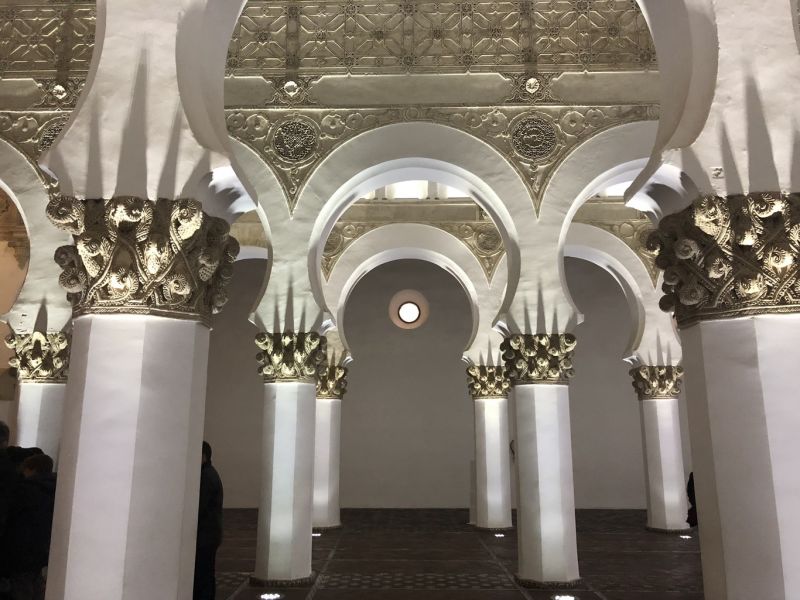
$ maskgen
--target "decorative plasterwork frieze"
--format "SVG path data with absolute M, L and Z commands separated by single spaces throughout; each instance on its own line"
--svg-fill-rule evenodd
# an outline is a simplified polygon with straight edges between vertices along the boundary
M 440 123 L 463 130 L 491 145 L 515 167 L 528 187 L 537 211 L 541 200 L 541 194 L 555 169 L 574 147 L 600 132 L 611 127 L 635 121 L 657 118 L 656 108 L 649 105 L 617 105 L 613 106 L 544 106 L 533 109 L 523 106 L 457 108 L 451 107 L 401 106 L 387 108 L 357 109 L 284 108 L 235 110 L 227 111 L 227 122 L 230 133 L 257 152 L 274 170 L 286 194 L 290 211 L 293 210 L 303 186 L 314 170 L 336 147 L 360 133 L 394 123 L 421 121 Z
M 73 235 L 76 244 L 57 248 L 55 255 L 56 262 L 64 269 L 59 281 L 72 303 L 74 316 L 92 313 L 124 313 L 147 314 L 207 321 L 227 302 L 226 286 L 232 275 L 232 266 L 240 247 L 229 234 L 229 226 L 224 220 L 205 214 L 199 201 L 188 199 L 152 201 L 133 197 L 119 197 L 108 200 L 82 200 L 54 194 L 47 206 L 47 215 L 53 224 Z
M 678 397 L 681 391 L 681 384 L 684 372 L 681 366 L 649 366 L 645 365 L 634 368 L 630 372 L 633 387 L 638 396 L 639 400 L 649 400 Z
M 598 227 L 610 233 L 620 239 L 637 254 L 645 266 L 650 276 L 654 286 L 656 286 L 660 272 L 655 263 L 656 253 L 648 246 L 648 238 L 656 230 L 649 218 L 643 213 L 631 208 L 626 207 L 623 198 L 598 198 L 585 203 L 580 208 L 572 221 Z
M 507 396 L 510 387 L 510 383 L 506 375 L 504 367 L 500 366 L 472 365 L 467 368 L 468 384 L 469 392 L 473 399 L 492 398 L 502 398 Z
M 40 112 L 28 111 L 6 111 L 0 113 L 0 137 L 12 143 L 34 162 L 41 154 L 50 147 L 68 120 L 69 115 L 63 112 L 45 111 Z
M 515 334 L 506 338 L 501 345 L 506 374 L 513 385 L 526 384 L 565 384 L 574 376 L 573 357 L 577 342 L 573 334 Z
M 798 266 L 800 251 L 800 195 L 775 192 L 724 197 L 711 196 L 701 197 L 685 210 L 662 219 L 658 231 L 650 237 L 651 248 L 658 251 L 657 266 L 664 270 L 662 309 L 674 312 L 680 326 L 687 327 L 704 320 L 738 317 L 757 314 L 800 312 L 800 281 Z
M 67 379 L 69 360 L 69 336 L 63 332 L 50 332 L 44 333 L 35 331 L 27 334 L 12 334 L 5 339 L 5 343 L 9 348 L 14 350 L 15 354 L 9 361 L 9 366 L 15 369 L 19 381 L 31 382 L 62 383 Z
M 326 339 L 315 332 L 302 333 L 288 332 L 280 333 L 262 332 L 257 335 L 255 340 L 256 346 L 262 351 L 256 356 L 259 367 L 259 372 L 267 383 L 282 382 L 297 382 L 316 383 L 318 374 L 326 359 Z
M 445 231 L 460 240 L 473 254 L 481 265 L 488 280 L 491 281 L 497 266 L 506 252 L 499 232 L 491 220 L 444 222 L 424 219 L 405 221 L 394 219 L 377 219 L 373 221 L 363 222 L 355 222 L 344 220 L 337 222 L 330 233 L 323 252 L 322 263 L 322 271 L 325 278 L 329 278 L 338 260 L 347 248 L 364 235 L 378 228 L 392 223 L 407 222 L 426 224 Z
M 347 379 L 348 369 L 343 366 L 324 363 L 319 369 L 317 375 L 317 398 L 330 399 L 342 399 L 347 389 Z

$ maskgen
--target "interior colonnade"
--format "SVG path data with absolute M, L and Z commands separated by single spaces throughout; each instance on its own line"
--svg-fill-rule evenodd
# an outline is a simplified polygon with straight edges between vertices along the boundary
M 546 163 L 535 149 L 551 143 L 547 175 L 533 184 L 517 163 L 475 133 L 406 111 L 404 120 L 361 130 L 315 162 L 306 179 L 289 186 L 253 140 L 266 125 L 245 110 L 241 126 L 253 135 L 231 138 L 224 89 L 230 39 L 245 2 L 99 1 L 97 39 L 81 97 L 38 164 L 13 144 L 0 139 L 0 180 L 22 216 L 31 246 L 27 275 L 7 319 L 17 376 L 19 442 L 40 447 L 58 459 L 59 473 L 47 591 L 48 600 L 187 598 L 191 596 L 210 325 L 224 307 L 240 245 L 232 233 L 242 214 L 254 214 L 263 230 L 267 261 L 252 318 L 257 329 L 253 366 L 263 379 L 261 481 L 254 585 L 298 584 L 312 579 L 312 529 L 339 526 L 339 446 L 348 365 L 357 360 L 348 346 L 344 308 L 357 280 L 384 263 L 411 258 L 436 264 L 456 278 L 470 302 L 473 328 L 464 355 L 467 387 L 475 405 L 475 525 L 489 529 L 508 528 L 516 504 L 518 543 L 517 581 L 523 586 L 568 588 L 580 584 L 575 514 L 569 386 L 582 319 L 564 279 L 564 255 L 590 260 L 612 274 L 628 301 L 634 333 L 625 354 L 641 416 L 649 528 L 665 533 L 684 530 L 686 506 L 678 398 L 685 373 L 694 472 L 697 476 L 705 595 L 712 600 L 757 598 L 788 600 L 800 593 L 800 520 L 795 511 L 800 479 L 794 464 L 800 415 L 792 403 L 790 348 L 797 334 L 800 209 L 796 192 L 794 100 L 800 88 L 795 9 L 778 0 L 741 0 L 734 9 L 710 2 L 639 1 L 659 58 L 659 121 L 645 110 L 580 113 L 573 104 L 556 125 L 518 105 L 511 143 L 531 174 Z M 326 245 L 342 215 L 375 190 L 412 179 L 460 189 L 493 229 L 503 251 L 492 272 L 456 236 L 423 223 L 385 223 L 351 242 L 327 275 L 322 271 Z M 646 244 L 580 219 L 622 184 L 626 203 L 659 223 Z M 307 120 L 272 132 L 269 144 L 289 161 L 322 145 L 323 136 L 308 147 Z M 487 129 L 507 127 L 490 106 L 477 121 Z M 348 126 L 327 115 L 327 137 Z M 532 100 L 538 91 L 531 76 L 523 82 Z M 516 458 L 512 469 L 508 448 L 513 439 Z M 585 123 L 601 124 L 583 138 Z

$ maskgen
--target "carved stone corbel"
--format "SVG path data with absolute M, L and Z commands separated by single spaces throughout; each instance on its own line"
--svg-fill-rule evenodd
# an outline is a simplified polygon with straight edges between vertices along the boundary
M 574 376 L 573 361 L 574 352 L 577 342 L 573 334 L 515 334 L 506 338 L 501 345 L 502 355 L 505 365 L 505 371 L 512 385 L 527 384 L 565 384 Z
M 284 382 L 293 382 L 316 383 L 318 374 L 325 360 L 326 339 L 315 332 L 303 333 L 286 332 L 282 333 L 261 332 L 257 335 L 255 340 L 256 346 L 262 351 L 256 356 L 259 366 L 259 372 L 267 383 Z
M 677 397 L 681 391 L 681 385 L 684 372 L 683 368 L 679 366 L 650 366 L 644 365 L 633 369 L 629 372 L 633 380 L 632 384 L 640 400 L 650 400 L 672 398 Z
M 510 383 L 506 375 L 504 367 L 500 366 L 471 365 L 467 368 L 468 382 L 468 389 L 473 399 L 494 398 L 503 398 L 507 396 L 510 387 Z
M 52 332 L 44 333 L 35 331 L 28 334 L 11 334 L 5 340 L 6 345 L 15 351 L 15 356 L 9 360 L 9 366 L 15 369 L 19 380 L 25 382 L 56 383 L 66 383 L 69 363 L 70 340 L 69 335 L 63 332 Z

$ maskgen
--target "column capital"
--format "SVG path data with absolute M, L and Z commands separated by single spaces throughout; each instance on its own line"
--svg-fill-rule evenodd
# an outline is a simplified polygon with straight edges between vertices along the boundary
M 50 332 L 44 333 L 35 331 L 31 333 L 9 335 L 5 340 L 6 345 L 15 351 L 15 356 L 9 360 L 9 365 L 15 369 L 19 380 L 25 382 L 54 383 L 65 383 L 68 375 L 70 336 L 63 332 Z
M 331 365 L 324 362 L 317 372 L 317 398 L 334 399 L 342 400 L 347 388 L 347 380 L 348 368 L 338 365 Z
M 315 383 L 319 371 L 325 360 L 326 341 L 324 337 L 315 332 L 286 332 L 282 333 L 262 332 L 255 337 L 256 346 L 262 351 L 256 356 L 259 366 L 259 373 L 263 376 L 265 383 L 286 382 L 294 382 Z
M 648 241 L 649 248 L 658 251 L 657 266 L 664 270 L 662 309 L 674 312 L 680 327 L 688 327 L 700 321 L 760 314 L 800 312 L 800 278 L 797 264 L 800 251 L 800 194 L 768 192 L 726 196 L 703 196 L 681 212 L 665 217 Z
M 468 382 L 468 387 L 470 394 L 474 400 L 489 398 L 503 398 L 507 396 L 510 384 L 505 372 L 505 368 L 501 366 L 472 365 L 467 368 Z
M 684 369 L 679 366 L 653 366 L 643 365 L 632 369 L 629 373 L 633 379 L 632 385 L 636 392 L 640 401 L 647 400 L 674 398 L 680 394 Z
M 574 352 L 577 342 L 573 334 L 514 334 L 507 337 L 501 345 L 506 374 L 512 385 L 537 384 L 565 384 L 574 376 L 573 361 Z
M 83 200 L 56 194 L 48 203 L 47 214 L 53 225 L 74 235 L 74 245 L 62 246 L 55 251 L 55 260 L 63 270 L 59 280 L 73 306 L 73 315 L 120 313 L 153 315 L 204 321 L 207 325 L 212 313 L 218 312 L 227 301 L 226 286 L 232 275 L 232 265 L 239 251 L 238 242 L 230 236 L 228 222 L 204 213 L 200 201 L 189 199 L 153 201 L 135 197 L 118 197 L 107 200 Z

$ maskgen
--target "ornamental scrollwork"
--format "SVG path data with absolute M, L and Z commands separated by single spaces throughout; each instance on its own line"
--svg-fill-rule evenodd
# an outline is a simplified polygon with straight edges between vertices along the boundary
M 651 366 L 643 365 L 631 370 L 630 374 L 633 380 L 632 385 L 638 396 L 639 400 L 648 400 L 678 397 L 681 391 L 681 385 L 684 372 L 683 368 L 679 366 Z
M 506 374 L 513 385 L 522 384 L 565 384 L 574 376 L 573 357 L 577 342 L 573 334 L 515 334 L 506 338 L 501 345 Z
M 74 316 L 93 313 L 122 313 L 147 314 L 206 321 L 227 302 L 226 286 L 232 275 L 232 267 L 239 250 L 238 242 L 229 235 L 229 226 L 224 220 L 205 214 L 199 201 L 188 199 L 152 201 L 134 197 L 117 197 L 110 200 L 82 200 L 54 194 L 45 210 L 51 222 L 59 228 L 72 234 L 75 244 L 56 249 L 55 260 L 64 269 L 59 280 L 73 306 Z
M 257 335 L 255 341 L 257 347 L 261 350 L 256 357 L 259 367 L 259 372 L 266 383 L 295 381 L 300 382 L 315 383 L 321 367 L 325 363 L 326 353 L 326 339 L 315 332 L 300 333 L 290 332 L 279 333 L 263 332 Z
M 325 363 L 319 368 L 317 375 L 317 398 L 334 399 L 342 400 L 347 388 L 347 379 L 348 369 L 340 365 L 332 365 Z
M 704 320 L 736 317 L 756 314 L 800 312 L 800 279 L 798 275 L 798 256 L 800 252 L 800 195 L 775 192 L 723 197 L 706 196 L 697 200 L 687 209 L 662 219 L 658 230 L 649 239 L 650 248 L 658 251 L 657 266 L 664 270 L 662 309 L 674 312 L 680 327 L 687 327 Z
M 36 331 L 28 334 L 12 334 L 5 339 L 5 343 L 9 348 L 14 350 L 15 354 L 9 361 L 9 366 L 15 369 L 19 380 L 27 382 L 62 383 L 66 381 L 68 372 L 70 339 L 67 333 L 61 332 L 50 332 L 44 333 Z
M 500 366 L 471 365 L 467 368 L 468 382 L 468 389 L 473 399 L 490 398 L 499 398 L 506 397 L 510 387 L 510 383 L 506 375 L 504 367 Z

